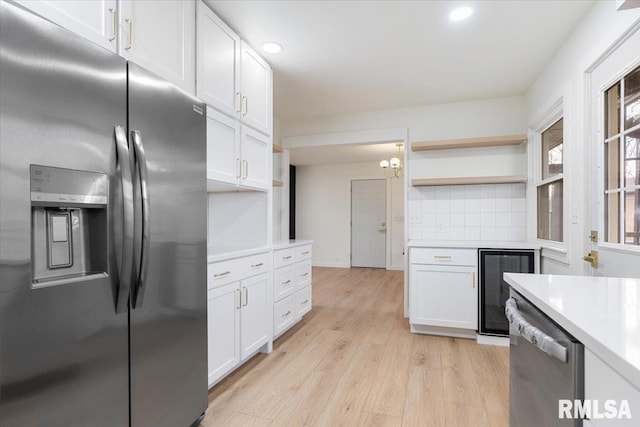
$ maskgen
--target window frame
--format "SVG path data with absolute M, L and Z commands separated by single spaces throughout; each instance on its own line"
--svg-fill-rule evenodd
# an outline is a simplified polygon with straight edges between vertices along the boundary
M 542 248 L 541 256 L 569 265 L 569 246 L 570 238 L 568 234 L 570 230 L 569 223 L 570 190 L 568 177 L 571 166 L 567 153 L 569 152 L 569 126 L 568 117 L 565 113 L 564 109 L 565 95 L 559 97 L 546 109 L 545 113 L 540 114 L 538 119 L 529 125 L 528 133 L 529 149 L 528 153 L 530 169 L 529 176 L 532 182 L 528 194 L 530 199 L 528 212 L 532 212 L 532 229 L 529 234 L 536 243 Z M 538 238 L 538 188 L 545 185 L 562 180 L 563 186 L 562 206 L 563 212 L 562 222 L 563 232 L 563 241 L 560 242 Z M 563 119 L 563 172 L 544 179 L 542 179 L 542 162 L 543 154 L 542 133 L 561 119 Z
M 629 191 L 640 191 L 640 187 L 636 186 L 627 187 L 624 182 L 624 150 L 625 142 L 624 137 L 629 133 L 638 129 L 640 125 L 633 126 L 629 129 L 624 129 L 624 89 L 625 77 L 640 66 L 640 60 L 637 60 L 626 66 L 612 77 L 606 84 L 599 88 L 598 103 L 598 137 L 597 143 L 598 167 L 600 171 L 597 178 L 598 192 L 598 231 L 600 238 L 597 246 L 618 252 L 627 253 L 640 253 L 640 245 L 624 244 L 624 192 Z M 620 93 L 621 103 L 619 119 L 621 123 L 621 131 L 610 137 L 606 137 L 606 91 L 620 82 Z M 619 234 L 620 243 L 613 243 L 603 240 L 608 226 L 605 217 L 605 195 L 607 191 L 621 195 L 618 201 L 620 227 Z M 605 158 L 606 144 L 619 137 L 620 145 L 618 154 L 620 165 L 620 186 L 614 191 L 606 190 L 606 176 Z

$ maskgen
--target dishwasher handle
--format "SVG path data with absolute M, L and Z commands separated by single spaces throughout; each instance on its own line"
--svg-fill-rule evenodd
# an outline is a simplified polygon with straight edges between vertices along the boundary
M 506 300 L 505 313 L 509 322 L 518 332 L 523 338 L 547 354 L 567 364 L 567 356 L 568 350 L 554 339 L 526 321 L 523 316 L 519 313 L 516 300 L 512 297 Z

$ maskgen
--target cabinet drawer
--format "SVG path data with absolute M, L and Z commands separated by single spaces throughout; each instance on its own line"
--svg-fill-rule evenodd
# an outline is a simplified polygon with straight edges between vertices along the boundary
M 270 266 L 270 253 L 264 253 L 237 259 L 242 272 L 242 278 L 250 277 L 259 274 L 263 273 L 268 271 Z
M 207 287 L 210 289 L 239 280 L 243 277 L 241 273 L 242 268 L 238 259 L 228 260 L 209 264 L 207 268 Z
M 312 306 L 312 288 L 310 284 L 302 289 L 296 292 L 296 313 L 298 318 L 302 317 L 302 316 L 310 311 Z
M 295 295 L 290 295 L 274 305 L 274 335 L 279 335 L 295 323 L 296 319 L 296 300 Z
M 477 251 L 474 249 L 462 249 L 440 248 L 412 248 L 410 254 L 410 264 L 424 264 L 447 265 L 477 266 Z
M 296 254 L 295 256 L 296 262 L 307 260 L 312 258 L 312 249 L 311 245 L 304 245 L 302 246 L 296 247 Z
M 277 301 L 293 293 L 295 289 L 296 278 L 295 273 L 295 266 L 287 266 L 276 270 L 274 276 L 274 301 Z
M 287 265 L 293 264 L 295 260 L 295 248 L 290 248 L 286 249 L 279 250 L 274 252 L 274 268 L 278 268 Z
M 311 261 L 304 261 L 306 262 L 296 263 L 295 267 L 296 273 L 296 289 L 300 289 L 310 283 L 312 278 L 312 268 Z

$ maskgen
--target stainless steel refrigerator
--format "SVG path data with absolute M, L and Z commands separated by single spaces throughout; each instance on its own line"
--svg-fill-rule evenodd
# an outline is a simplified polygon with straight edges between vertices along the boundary
M 198 100 L 138 66 L 6 1 L 0 2 L 0 426 L 188 426 L 199 421 L 207 406 L 205 106 Z

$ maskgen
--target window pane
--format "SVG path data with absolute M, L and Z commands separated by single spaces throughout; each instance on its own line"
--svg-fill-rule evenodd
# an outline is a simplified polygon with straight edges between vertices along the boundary
M 609 138 L 619 133 L 620 131 L 620 83 L 618 83 L 605 92 L 605 124 L 606 134 L 605 138 Z
M 640 185 L 640 139 L 627 136 L 625 140 L 625 186 L 627 187 L 636 185 Z
M 549 184 L 538 186 L 538 231 L 537 236 L 541 239 L 563 242 L 563 182 L 560 180 Z
M 605 241 L 611 243 L 620 243 L 619 209 L 620 209 L 619 199 L 620 193 L 611 193 L 609 194 L 605 194 Z
M 624 109 L 625 115 L 625 129 L 629 129 L 639 124 L 640 124 L 640 67 L 638 67 L 628 75 L 625 78 L 625 100 L 624 98 L 625 105 Z
M 625 192 L 625 209 L 624 216 L 625 244 L 640 245 L 640 190 Z
M 619 167 L 620 161 L 619 138 L 615 138 L 605 144 L 605 189 L 615 189 L 620 188 L 620 171 Z
M 542 179 L 545 179 L 563 172 L 563 119 L 561 119 L 542 133 Z

